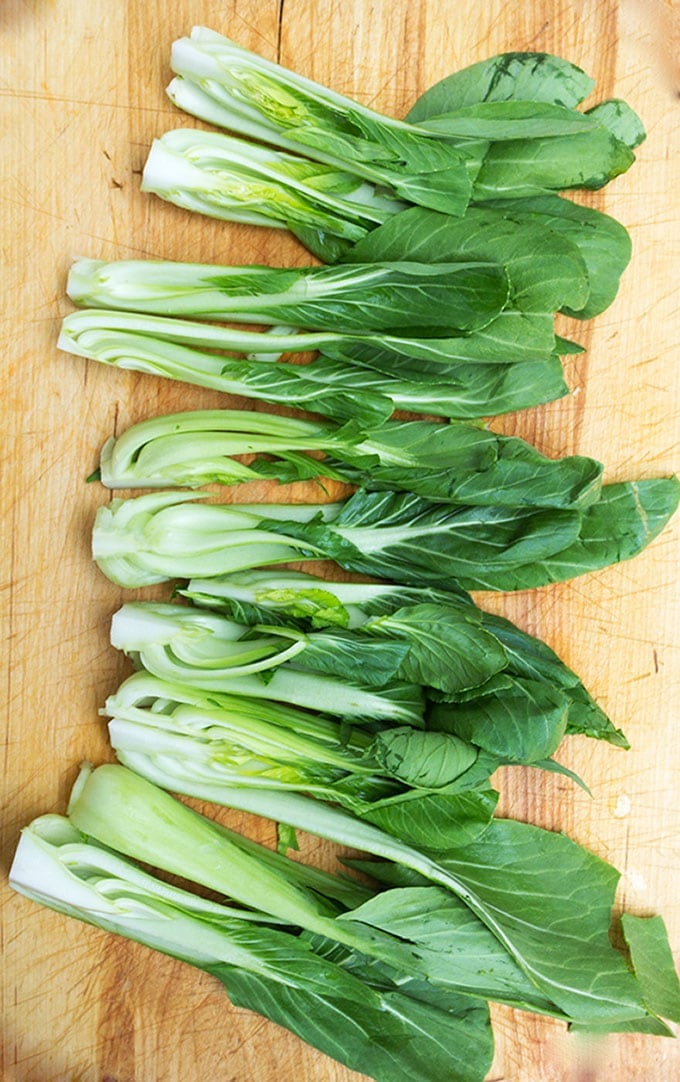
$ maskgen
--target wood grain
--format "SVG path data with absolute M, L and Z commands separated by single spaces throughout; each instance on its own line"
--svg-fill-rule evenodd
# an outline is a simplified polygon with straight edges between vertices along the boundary
M 4 687 L 3 866 L 9 865 L 20 827 L 42 811 L 62 811 L 79 761 L 110 759 L 97 709 L 126 669 L 108 643 L 108 621 L 122 597 L 90 564 L 88 535 L 94 510 L 107 497 L 99 487 L 84 485 L 104 438 L 135 420 L 174 409 L 235 404 L 216 394 L 131 373 L 112 372 L 54 350 L 67 266 L 74 253 L 103 259 L 129 256 L 301 264 L 308 258 L 298 244 L 275 231 L 231 227 L 184 213 L 139 192 L 139 173 L 152 137 L 186 122 L 163 97 L 170 42 L 199 22 L 387 113 L 400 116 L 428 85 L 456 68 L 503 50 L 547 50 L 567 56 L 597 77 L 597 97 L 623 96 L 643 115 L 650 135 L 633 170 L 588 201 L 623 220 L 633 236 L 634 258 L 616 303 L 592 324 L 565 327 L 589 347 L 570 367 L 571 395 L 559 402 L 494 422 L 494 427 L 528 437 L 549 454 L 588 453 L 606 461 L 608 479 L 669 473 L 677 464 L 677 297 L 673 264 L 680 246 L 677 163 L 678 74 L 671 59 L 671 6 L 651 0 L 518 0 L 448 3 L 443 0 L 234 0 L 230 2 L 65 0 L 5 0 L 0 15 L 2 38 L 2 237 L 4 258 L 2 507 Z M 589 780 L 592 800 L 561 778 L 518 769 L 499 775 L 503 812 L 566 832 L 618 866 L 623 874 L 618 903 L 636 913 L 662 912 L 676 947 L 680 945 L 677 784 L 678 610 L 674 588 L 678 530 L 676 524 L 636 561 L 553 588 L 483 601 L 548 640 L 578 673 L 634 744 L 629 754 L 572 738 L 561 758 Z M 348 1082 L 356 1076 L 258 1017 L 232 1008 L 212 979 L 172 961 L 41 909 L 4 889 L 3 1078 L 11 1082 Z M 674 1042 L 628 1035 L 585 1045 L 554 1022 L 495 1008 L 497 1055 L 489 1078 L 496 1082 L 665 1081 L 680 1075 L 678 1047 Z M 225 812 L 222 819 L 271 843 L 271 827 Z M 310 838 L 304 854 L 331 867 L 332 850 Z

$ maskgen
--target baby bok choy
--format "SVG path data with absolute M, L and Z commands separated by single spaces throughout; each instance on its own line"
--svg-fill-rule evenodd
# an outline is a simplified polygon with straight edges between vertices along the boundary
M 301 669 L 346 679 L 360 687 L 386 688 L 395 680 L 432 687 L 446 693 L 462 693 L 484 685 L 507 666 L 507 654 L 498 637 L 483 627 L 481 611 L 469 604 L 454 605 L 454 597 L 449 605 L 414 604 L 368 622 L 362 628 L 353 630 L 332 626 L 307 631 L 279 622 L 249 627 L 205 608 L 154 602 L 128 602 L 112 618 L 111 644 L 135 656 L 145 668 L 165 678 L 212 690 L 231 691 L 232 681 L 264 673 L 269 688 L 279 672 Z
M 479 169 L 481 151 L 487 149 L 474 132 L 464 134 L 458 145 L 441 139 L 436 132 L 382 115 L 235 44 L 228 39 L 206 28 L 194 27 L 190 38 L 183 38 L 173 43 L 171 65 L 178 76 L 167 89 L 170 97 L 181 108 L 221 126 L 360 176 L 404 199 L 458 215 L 464 213 L 470 196 L 471 180 Z
M 131 588 L 177 578 L 208 578 L 269 564 L 304 559 L 334 559 L 342 568 L 410 585 L 434 586 L 455 592 L 462 589 L 514 590 L 531 588 L 571 578 L 635 556 L 660 532 L 676 509 L 680 495 L 680 482 L 673 477 L 603 485 L 598 501 L 583 509 L 453 505 L 429 501 L 413 494 L 389 492 L 371 493 L 360 490 L 345 501 L 332 504 L 286 505 L 267 504 L 234 506 L 190 503 L 195 497 L 169 492 L 149 493 L 132 500 L 114 500 L 97 512 L 93 534 L 93 556 L 104 573 L 117 584 Z
M 417 984 L 385 969 L 377 979 L 356 960 L 355 973 L 345 965 L 346 957 L 330 958 L 331 951 L 323 938 L 316 945 L 299 929 L 285 931 L 259 909 L 211 902 L 190 891 L 173 887 L 77 829 L 67 817 L 47 814 L 33 821 L 22 833 L 10 874 L 11 887 L 34 901 L 108 931 L 117 933 L 204 970 L 222 983 L 233 1005 L 253 1010 L 283 1026 L 334 1059 L 381 1082 L 438 1082 L 443 1076 L 455 1082 L 482 1082 L 492 1058 L 492 1037 L 486 1005 L 480 1000 L 458 995 L 440 995 L 440 1002 L 429 1002 Z M 372 894 L 350 882 L 286 861 L 287 878 L 274 868 L 263 885 L 257 875 L 258 859 L 265 873 L 277 856 L 249 843 L 254 886 L 271 899 L 272 889 L 284 895 L 291 878 L 304 898 L 309 882 L 354 905 Z M 240 848 L 229 841 L 239 837 L 224 831 L 221 838 L 238 874 Z
M 80 307 L 102 307 L 154 314 L 273 325 L 286 323 L 307 328 L 359 334 L 375 330 L 419 332 L 423 337 L 437 337 L 476 330 L 495 319 L 508 300 L 509 284 L 504 268 L 492 262 L 461 261 L 448 264 L 406 263 L 294 268 L 273 268 L 257 265 L 236 267 L 145 260 L 110 262 L 79 259 L 70 270 L 66 292 Z
M 478 362 L 439 366 L 436 374 L 419 371 L 419 365 L 406 356 L 404 366 L 389 350 L 384 353 L 394 371 L 382 372 L 380 366 L 368 367 L 350 356 L 336 359 L 323 355 L 310 364 L 274 363 L 284 351 L 319 346 L 319 336 L 285 334 L 276 329 L 265 335 L 222 328 L 219 345 L 233 353 L 245 354 L 245 359 L 198 350 L 177 340 L 182 328 L 179 320 L 164 321 L 165 335 L 160 334 L 156 318 L 121 312 L 89 310 L 71 314 L 64 319 L 58 345 L 65 352 L 92 359 L 110 366 L 144 372 L 233 394 L 320 413 L 340 421 L 351 420 L 368 427 L 388 418 L 395 409 L 454 417 L 474 418 L 523 408 L 560 397 L 568 392 L 554 344 L 528 358 L 501 364 Z M 369 350 L 370 362 L 383 356 L 379 351 Z
M 289 230 L 311 251 L 326 262 L 333 262 L 354 243 L 408 204 L 377 191 L 376 187 L 344 168 L 321 164 L 220 134 L 192 129 L 177 129 L 166 132 L 153 142 L 144 168 L 141 189 L 185 209 L 219 219 Z
M 431 838 L 436 834 L 442 847 L 464 844 L 485 829 L 493 813 L 497 797 L 487 781 L 495 763 L 470 744 L 448 733 L 425 733 L 397 725 L 368 732 L 338 720 L 243 696 L 202 692 L 137 671 L 106 702 L 104 713 L 110 716 L 109 735 L 118 760 L 161 786 L 218 803 L 227 803 L 231 786 L 306 793 L 339 805 L 366 821 L 377 821 L 385 830 L 398 821 L 401 839 L 423 845 L 422 821 L 427 821 Z
M 508 97 L 494 93 L 493 77 L 482 91 L 480 66 L 457 73 L 428 90 L 413 107 L 406 124 L 388 119 L 260 57 L 208 29 L 196 27 L 191 36 L 173 43 L 171 64 L 178 77 L 168 87 L 169 96 L 181 109 L 219 126 L 321 161 L 333 162 L 371 180 L 388 185 L 411 202 L 460 215 L 465 211 L 460 170 L 444 170 L 447 158 L 467 156 L 473 199 L 483 198 L 493 187 L 518 196 L 575 187 L 597 188 L 628 168 L 634 159 L 625 129 L 635 115 L 622 103 L 618 112 L 607 102 L 584 114 L 574 109 L 590 80 L 566 61 L 543 54 L 529 54 L 522 65 L 515 54 L 504 54 L 484 63 L 495 75 L 515 84 Z M 565 100 L 553 91 L 557 81 L 569 83 L 575 92 Z M 439 135 L 439 145 L 432 149 L 422 137 Z M 534 80 L 521 77 L 533 67 Z M 540 71 L 551 88 L 544 90 Z M 405 185 L 402 171 L 412 174 Z M 627 124 L 619 118 L 625 108 Z
M 609 941 L 611 910 L 618 875 L 614 869 L 562 835 L 513 821 L 493 820 L 479 838 L 459 848 L 428 855 L 339 810 L 294 794 L 233 789 L 234 807 L 266 807 L 280 820 L 379 857 L 378 879 L 390 861 L 400 885 L 344 911 L 326 901 L 280 859 L 261 859 L 256 851 L 122 766 L 106 765 L 80 777 L 67 810 L 71 824 L 89 838 L 124 855 L 208 887 L 244 906 L 311 933 L 313 945 L 331 941 L 362 963 L 368 957 L 406 978 L 428 982 L 430 1002 L 437 1004 L 441 994 L 460 993 L 494 999 L 565 1019 L 583 1029 L 669 1033 L 654 1008 L 661 1001 L 676 1014 L 677 981 L 664 964 L 649 982 L 643 964 L 639 980 Z M 654 926 L 656 946 L 665 947 L 663 925 Z M 404 874 L 416 872 L 411 886 L 403 886 Z
M 251 629 L 203 609 L 156 602 L 128 602 L 112 617 L 111 643 L 132 657 L 137 665 L 160 678 L 199 689 L 275 700 L 358 720 L 387 720 L 422 727 L 422 693 L 417 685 L 399 676 L 400 667 L 409 650 L 408 642 L 386 639 L 377 643 L 359 636 L 320 633 L 307 634 L 295 629 L 278 627 Z M 293 658 L 305 658 L 302 665 L 291 665 Z
M 507 660 L 504 669 L 458 695 L 458 700 L 467 703 L 466 710 L 438 707 L 442 725 L 452 725 L 464 718 L 469 726 L 473 704 L 488 711 L 478 734 L 487 744 L 496 725 L 492 723 L 497 707 L 503 739 L 501 761 L 524 761 L 516 744 L 523 726 L 533 718 L 544 740 L 552 738 L 547 719 L 552 716 L 559 732 L 561 714 L 566 714 L 566 732 L 601 739 L 628 749 L 628 741 L 591 697 L 576 674 L 543 642 L 501 617 L 484 611 L 465 596 L 455 597 L 443 590 L 376 583 L 336 582 L 299 572 L 277 569 L 270 571 L 253 571 L 207 579 L 192 579 L 180 593 L 192 601 L 226 613 L 233 619 L 247 625 L 278 622 L 309 628 L 348 627 L 380 632 L 385 626 L 395 633 L 412 637 L 412 650 L 424 666 L 427 652 L 450 673 L 456 656 L 452 649 L 456 624 L 460 625 L 460 610 L 467 609 L 467 621 L 476 621 L 502 645 Z M 422 667 L 420 676 L 434 699 L 433 688 L 444 682 Z M 512 701 L 512 722 L 507 721 L 505 707 L 508 700 Z M 470 658 L 470 649 L 466 646 L 457 656 Z M 426 610 L 429 616 L 427 624 L 417 617 Z M 428 712 L 428 726 L 436 719 Z M 436 697 L 440 702 L 448 697 L 441 694 Z
M 405 490 L 445 502 L 484 505 L 579 507 L 598 499 L 602 466 L 589 457 L 573 456 L 551 461 L 522 439 L 500 435 L 464 422 L 441 424 L 426 421 L 390 422 L 362 434 L 355 423 L 341 428 L 332 424 L 279 417 L 258 412 L 215 410 L 173 414 L 142 421 L 103 446 L 99 477 L 110 488 L 193 486 L 215 482 L 232 484 L 265 476 L 287 481 L 325 476 L 362 485 L 368 489 Z M 247 465 L 234 459 L 234 455 L 268 455 Z M 301 453 L 306 450 L 327 452 L 322 461 Z

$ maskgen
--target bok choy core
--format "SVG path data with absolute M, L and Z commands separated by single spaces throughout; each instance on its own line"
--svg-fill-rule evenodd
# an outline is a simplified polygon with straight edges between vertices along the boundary
M 281 505 L 269 504 L 233 506 L 190 503 L 191 498 L 172 492 L 150 493 L 132 500 L 114 500 L 97 512 L 93 535 L 93 555 L 103 572 L 118 585 L 133 587 L 176 578 L 209 577 L 297 559 L 333 558 L 345 569 L 413 585 L 430 585 L 451 590 L 468 589 L 516 590 L 562 581 L 635 556 L 659 533 L 678 506 L 680 483 L 674 477 L 604 485 L 599 500 L 584 509 L 455 506 L 432 502 L 408 493 L 368 493 L 360 490 L 345 502 L 325 505 Z
M 110 488 L 158 487 L 169 484 L 194 486 L 214 482 L 231 484 L 264 476 L 286 481 L 325 476 L 360 484 L 369 489 L 400 489 L 447 502 L 480 505 L 583 507 L 598 499 L 602 465 L 579 455 L 551 461 L 520 439 L 504 436 L 465 423 L 439 424 L 423 421 L 389 422 L 363 435 L 356 425 L 337 426 L 252 412 L 215 410 L 173 414 L 141 422 L 104 446 L 101 458 L 101 481 Z M 268 455 L 246 465 L 233 459 L 233 455 Z M 322 462 L 300 453 L 305 450 L 327 452 Z

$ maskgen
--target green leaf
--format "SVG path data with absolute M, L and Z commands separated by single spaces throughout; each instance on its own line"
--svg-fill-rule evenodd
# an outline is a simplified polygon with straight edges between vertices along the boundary
M 345 258 L 350 262 L 414 260 L 418 262 L 450 262 L 463 259 L 489 259 L 505 266 L 512 288 L 510 310 L 501 314 L 484 332 L 458 343 L 461 361 L 468 359 L 494 361 L 504 341 L 514 343 L 515 353 L 503 353 L 507 361 L 519 361 L 523 356 L 516 348 L 527 343 L 550 353 L 554 345 L 552 313 L 566 305 L 578 309 L 586 302 L 589 288 L 586 266 L 578 249 L 570 240 L 529 221 L 515 222 L 494 211 L 471 207 L 462 221 L 418 208 L 412 208 L 395 215 L 353 247 Z M 504 192 L 495 190 L 492 198 L 499 199 Z
M 402 727 L 397 727 L 377 734 L 371 750 L 386 772 L 409 785 L 430 789 L 440 789 L 450 784 L 470 767 L 477 757 L 477 750 L 463 740 L 445 733 L 424 732 Z
M 586 114 L 608 129 L 618 139 L 632 150 L 642 143 L 647 136 L 641 120 L 626 102 L 620 99 L 612 99 L 603 102 L 588 110 Z
M 235 1006 L 254 1010 L 294 1032 L 308 1043 L 347 1066 L 380 1082 L 442 1082 L 483 1082 L 491 1062 L 493 1045 L 487 1010 L 476 1003 L 460 1007 L 458 1013 L 441 1010 L 395 991 L 382 992 L 378 1008 L 368 1008 L 363 1004 L 319 994 L 315 995 L 290 987 L 282 987 L 261 977 L 225 967 L 211 971 L 223 981 L 230 999 Z
M 564 313 L 583 319 L 591 318 L 606 309 L 616 296 L 620 277 L 627 266 L 631 256 L 631 241 L 626 229 L 614 219 L 592 208 L 581 206 L 554 194 L 522 199 L 495 199 L 484 203 L 516 221 L 530 221 L 548 228 L 574 243 L 584 259 L 588 274 L 589 294 L 587 301 L 581 308 L 563 306 Z
M 540 52 L 505 52 L 462 69 L 434 84 L 419 98 L 406 118 L 413 123 L 421 123 L 431 117 L 480 102 L 505 101 L 513 100 L 554 103 L 569 107 L 577 106 L 594 88 L 594 81 L 579 68 L 563 58 Z
M 428 117 L 422 124 L 428 129 L 439 133 L 445 138 L 481 138 L 493 142 L 566 136 L 596 129 L 598 125 L 597 119 L 555 103 L 512 100 L 475 103 Z
M 511 687 L 464 703 L 448 704 L 441 703 L 432 708 L 428 716 L 428 725 L 437 730 L 453 733 L 505 761 L 529 764 L 548 758 L 556 751 L 566 731 L 569 702 L 567 696 L 544 682 L 515 678 Z
M 306 377 L 325 384 L 331 393 L 334 388 L 353 391 L 358 395 L 362 390 L 389 399 L 395 409 L 455 418 L 476 418 L 510 412 L 557 399 L 568 393 L 561 364 L 557 355 L 541 355 L 530 360 L 502 364 L 439 362 L 435 381 L 423 363 L 376 348 L 358 358 L 348 358 L 338 361 L 322 355 L 306 368 Z
M 458 988 L 496 1001 L 509 1003 L 539 1012 L 554 1013 L 555 1009 L 551 1001 L 541 994 L 489 930 L 476 918 L 459 898 L 439 887 L 414 885 L 394 888 L 380 893 L 345 916 L 373 926 L 398 937 L 418 950 L 432 981 L 449 988 Z M 372 874 L 370 862 L 363 862 L 368 875 Z
M 604 125 L 587 132 L 563 136 L 491 144 L 473 189 L 473 199 L 478 201 L 508 196 L 524 198 L 574 188 L 598 189 L 629 168 L 634 160 L 634 155 L 627 145 L 616 137 Z
M 304 652 L 303 668 L 333 675 L 339 679 L 348 678 L 369 686 L 383 687 L 396 676 L 412 683 L 418 683 L 411 675 L 405 676 L 404 662 L 409 654 L 410 647 L 408 643 L 392 640 L 371 638 L 360 632 L 326 628 L 322 631 L 309 633 L 308 646 Z
M 431 603 L 424 603 L 400 608 L 390 614 L 372 619 L 363 629 L 367 634 L 395 636 L 406 640 L 411 648 L 401 667 L 401 676 L 414 682 L 448 691 L 479 686 L 507 664 L 507 655 L 496 637 L 481 626 L 481 618 L 476 610 Z
M 563 581 L 634 557 L 660 533 L 677 508 L 680 497 L 680 481 L 674 477 L 611 484 L 603 487 L 600 500 L 584 511 L 578 538 L 565 549 L 547 560 L 542 560 L 519 568 L 508 576 L 508 589 L 523 589 L 550 582 Z
M 544 553 L 546 558 L 564 549 L 578 537 L 581 521 L 577 511 L 488 507 L 472 508 L 451 508 L 447 505 L 428 502 L 410 494 L 359 492 L 349 499 L 334 522 L 283 523 L 263 519 L 262 528 L 305 540 L 348 569 L 416 585 L 432 585 L 445 589 L 456 582 L 464 587 L 507 589 L 507 582 L 515 580 L 514 567 L 523 566 L 528 555 Z
M 471 892 L 470 907 L 493 930 L 540 991 L 576 1021 L 613 1022 L 645 1018 L 638 985 L 622 957 L 609 944 L 609 928 L 618 872 L 562 835 L 510 820 L 494 820 L 478 840 L 455 853 L 440 854 L 439 863 Z
M 646 1005 L 655 1013 L 674 1022 L 680 1022 L 680 986 L 664 923 L 661 917 L 640 917 L 623 913 L 621 920 L 624 935 L 629 948 L 636 975 L 641 985 Z
M 431 847 L 447 849 L 467 844 L 475 839 L 489 827 L 499 794 L 487 787 L 467 791 L 423 793 L 415 791 L 373 802 L 371 806 L 358 813 L 358 819 L 374 824 L 405 843 L 425 849 Z
M 373 430 L 356 448 L 357 452 L 375 456 L 378 461 L 344 473 L 369 489 L 402 489 L 414 492 L 428 499 L 475 505 L 549 506 L 564 507 L 582 506 L 594 501 L 599 494 L 602 465 L 592 459 L 576 456 L 553 460 L 547 458 L 523 440 L 500 435 L 461 422 L 444 425 L 423 421 L 391 422 Z M 352 462 L 352 452 L 341 455 L 345 462 Z M 331 464 L 337 464 L 331 451 Z
M 621 730 L 615 728 L 611 721 L 590 695 L 577 676 L 546 643 L 522 630 L 512 623 L 494 614 L 482 612 L 482 622 L 503 644 L 509 658 L 508 673 L 530 680 L 538 680 L 557 687 L 569 700 L 567 733 L 580 733 L 598 739 L 604 739 L 616 746 L 628 748 L 629 744 Z

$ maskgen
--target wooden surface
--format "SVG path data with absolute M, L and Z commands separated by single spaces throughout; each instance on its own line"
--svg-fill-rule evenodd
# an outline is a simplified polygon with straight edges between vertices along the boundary
M 146 256 L 222 262 L 306 262 L 302 248 L 275 231 L 230 227 L 179 211 L 139 192 L 139 173 L 152 137 L 187 122 L 164 98 L 170 42 L 199 22 L 389 114 L 401 115 L 428 85 L 457 68 L 503 50 L 544 50 L 563 54 L 597 77 L 597 97 L 623 96 L 642 114 L 650 134 L 632 171 L 589 200 L 622 220 L 632 234 L 635 255 L 616 304 L 594 322 L 570 330 L 589 350 L 568 367 L 573 395 L 557 403 L 496 422 L 495 427 L 530 438 L 547 454 L 586 453 L 605 460 L 609 480 L 671 472 L 677 430 L 677 261 L 679 243 L 673 128 L 677 136 L 678 76 L 671 62 L 671 8 L 660 2 L 596 0 L 458 0 L 238 0 L 200 3 L 187 0 L 4 0 L 0 8 L 2 121 L 3 346 L 0 400 L 4 409 L 2 464 L 4 708 L 7 714 L 4 765 L 3 868 L 9 865 L 20 827 L 45 811 L 62 811 L 79 761 L 110 759 L 98 709 L 126 670 L 107 639 L 109 618 L 122 596 L 89 562 L 91 515 L 107 497 L 100 486 L 84 484 L 104 439 L 136 419 L 174 409 L 231 404 L 219 395 L 133 374 L 117 373 L 55 351 L 58 318 L 70 308 L 63 295 L 69 258 Z M 519 770 L 501 776 L 502 812 L 566 832 L 618 866 L 623 874 L 618 901 L 635 913 L 663 913 L 674 945 L 680 947 L 680 892 L 677 881 L 677 665 L 673 668 L 676 525 L 635 561 L 550 589 L 484 600 L 555 646 L 634 744 L 629 754 L 577 738 L 566 743 L 560 757 L 590 782 L 592 799 L 560 777 Z M 4 1074 L 10 1082 L 341 1082 L 359 1077 L 314 1052 L 286 1032 L 248 1013 L 234 1010 L 210 977 L 41 908 L 4 889 Z M 561 1024 L 505 1009 L 495 1009 L 497 1054 L 489 1079 L 508 1082 L 667 1081 L 680 1076 L 677 1042 L 636 1036 L 612 1037 L 588 1046 L 566 1035 Z M 271 842 L 272 830 L 226 812 L 222 818 Z M 311 839 L 304 852 L 332 866 L 332 853 Z

